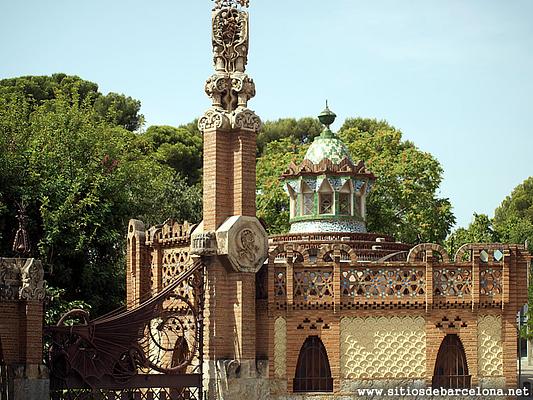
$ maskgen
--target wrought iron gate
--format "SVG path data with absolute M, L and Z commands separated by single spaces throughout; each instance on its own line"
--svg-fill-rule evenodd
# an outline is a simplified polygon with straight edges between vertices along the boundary
M 89 320 L 88 313 L 82 310 L 73 310 L 63 316 L 57 326 L 47 327 L 46 332 L 51 341 L 48 356 L 50 372 L 51 400 L 103 399 L 168 400 L 202 399 L 204 272 L 205 267 L 201 261 L 196 261 L 158 294 L 134 308 L 116 311 L 93 320 Z M 67 327 L 66 322 L 73 317 L 84 320 L 82 324 Z

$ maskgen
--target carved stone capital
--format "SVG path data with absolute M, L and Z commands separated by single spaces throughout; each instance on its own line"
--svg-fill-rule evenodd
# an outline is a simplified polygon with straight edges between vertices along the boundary
M 245 272 L 256 273 L 262 266 L 268 255 L 268 244 L 267 233 L 256 217 L 246 216 L 232 216 L 227 219 L 219 228 L 216 232 L 218 254 L 227 256 L 230 263 L 233 269 L 238 272 Z
M 20 290 L 20 299 L 27 300 L 37 300 L 41 301 L 45 299 L 44 278 L 44 271 L 40 260 L 36 260 L 32 258 L 31 259 L 27 259 L 21 271 L 22 275 L 22 286 Z
M 206 80 L 204 89 L 206 93 L 212 100 L 213 107 L 217 108 L 221 108 L 229 112 L 233 111 L 239 107 L 246 107 L 248 100 L 255 96 L 255 85 L 252 79 L 247 76 L 247 74 L 240 72 L 234 72 L 230 73 L 224 72 L 217 72 Z
M 0 300 L 14 300 L 18 299 L 19 291 L 21 284 L 21 277 L 20 268 L 17 264 L 17 259 L 4 258 L 0 258 Z
M 259 117 L 255 113 L 255 112 L 247 108 L 243 107 L 239 107 L 230 115 L 231 125 L 232 129 L 250 131 L 257 132 L 261 129 L 262 123 Z
M 229 130 L 231 127 L 230 121 L 225 110 L 221 108 L 217 107 L 210 107 L 198 121 L 198 126 L 199 130 L 203 132 L 207 130 L 218 129 L 225 130 Z

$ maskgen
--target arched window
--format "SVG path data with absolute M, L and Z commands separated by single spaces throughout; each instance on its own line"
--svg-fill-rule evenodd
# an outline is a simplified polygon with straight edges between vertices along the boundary
M 306 183 L 302 182 L 302 203 L 301 207 L 302 211 L 302 215 L 310 215 L 314 214 L 314 193 L 311 189 Z
M 319 195 L 319 214 L 334 214 L 334 206 L 333 193 L 334 195 L 333 189 L 329 183 L 325 178 L 320 186 L 318 193 Z
M 339 214 L 344 215 L 353 215 L 352 207 L 352 203 L 353 193 L 351 182 L 347 181 L 340 190 L 339 195 Z
M 468 366 L 466 361 L 466 357 L 463 346 L 458 336 L 454 334 L 448 334 L 443 340 L 438 352 L 432 384 L 434 388 L 444 387 L 445 388 L 469 388 L 471 377 L 468 372 Z
M 333 380 L 331 376 L 331 371 L 326 351 L 322 342 L 318 336 L 309 336 L 303 344 L 299 354 L 295 377 L 293 383 L 293 392 L 333 392 Z

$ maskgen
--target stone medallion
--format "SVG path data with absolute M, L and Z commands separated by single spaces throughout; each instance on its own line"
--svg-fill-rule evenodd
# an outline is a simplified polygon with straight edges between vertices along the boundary
M 267 234 L 257 218 L 248 216 L 232 216 L 223 223 L 216 232 L 217 248 L 218 255 L 226 255 L 234 270 L 238 272 L 247 272 L 256 273 L 262 266 L 268 255 L 268 239 Z

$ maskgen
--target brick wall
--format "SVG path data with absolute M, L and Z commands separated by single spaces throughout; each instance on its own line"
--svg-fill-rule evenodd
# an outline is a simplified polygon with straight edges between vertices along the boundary
M 42 364 L 42 334 L 43 306 L 41 302 L 37 301 L 1 301 L 0 306 L 0 338 L 4 361 L 7 365 L 16 364 Z

